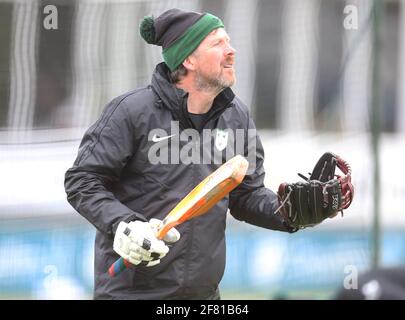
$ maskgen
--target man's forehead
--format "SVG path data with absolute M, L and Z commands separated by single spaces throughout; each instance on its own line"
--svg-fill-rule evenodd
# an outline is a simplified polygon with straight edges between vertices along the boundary
M 225 29 L 223 28 L 217 28 L 212 31 L 207 35 L 206 39 L 208 38 L 212 38 L 216 37 L 223 36 L 229 37 Z
M 197 49 L 208 46 L 210 46 L 211 43 L 217 39 L 222 38 L 229 38 L 229 37 L 225 29 L 223 28 L 217 28 L 212 31 L 206 36 Z

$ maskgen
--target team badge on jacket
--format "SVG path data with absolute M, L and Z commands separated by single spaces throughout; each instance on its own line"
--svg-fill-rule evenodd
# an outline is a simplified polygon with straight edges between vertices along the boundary
M 220 151 L 224 150 L 226 148 L 228 141 L 228 132 L 227 132 L 223 130 L 217 129 L 215 140 L 215 147 Z

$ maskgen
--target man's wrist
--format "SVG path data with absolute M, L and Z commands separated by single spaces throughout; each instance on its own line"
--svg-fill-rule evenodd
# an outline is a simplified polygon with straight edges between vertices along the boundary
M 132 221 L 136 221 L 138 220 L 143 222 L 147 222 L 148 221 L 143 215 L 133 212 L 135 213 L 130 214 L 129 216 L 125 217 L 118 221 L 113 224 L 112 229 L 113 235 L 115 235 L 118 227 L 119 223 L 123 221 L 124 222 L 128 223 Z

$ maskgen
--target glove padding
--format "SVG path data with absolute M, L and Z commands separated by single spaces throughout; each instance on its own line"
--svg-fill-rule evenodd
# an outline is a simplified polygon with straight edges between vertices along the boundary
M 348 163 L 333 153 L 327 152 L 319 159 L 308 179 L 299 173 L 300 177 L 304 178 L 305 182 L 289 183 L 282 183 L 279 187 L 278 193 L 279 207 L 276 212 L 282 216 L 289 229 L 293 231 L 304 228 L 317 225 L 327 218 L 334 217 L 338 212 L 349 207 L 353 199 L 354 189 L 351 183 L 351 169 Z M 335 173 L 336 166 L 343 172 L 343 176 L 337 175 Z
M 180 234 L 174 227 L 169 231 L 164 238 L 163 241 L 156 238 L 157 229 L 162 220 L 152 219 L 148 222 L 134 221 L 127 223 L 123 221 L 119 224 L 114 238 L 113 249 L 122 257 L 134 265 L 139 265 L 149 267 L 159 264 L 161 259 L 168 253 L 169 247 L 163 242 L 174 243 L 180 239 Z

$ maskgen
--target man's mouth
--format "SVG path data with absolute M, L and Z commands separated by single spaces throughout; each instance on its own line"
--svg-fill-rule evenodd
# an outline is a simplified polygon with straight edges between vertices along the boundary
M 227 64 L 223 66 L 225 67 L 223 68 L 233 68 L 233 64 Z

